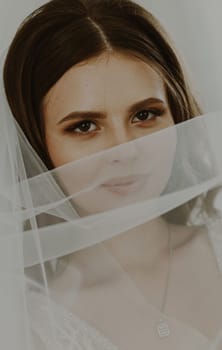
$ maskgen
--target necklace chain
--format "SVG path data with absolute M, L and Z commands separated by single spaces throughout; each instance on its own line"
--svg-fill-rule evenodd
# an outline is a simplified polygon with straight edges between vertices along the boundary
M 167 223 L 168 233 L 168 265 L 167 272 L 166 281 L 163 294 L 161 307 L 160 310 L 162 316 L 159 321 L 157 327 L 157 331 L 160 338 L 168 337 L 170 334 L 170 329 L 166 319 L 165 312 L 166 303 L 167 299 L 167 295 L 169 287 L 170 271 L 172 256 L 173 252 L 172 245 L 172 238 L 171 231 L 169 228 L 168 224 Z
M 165 313 L 165 309 L 166 305 L 168 291 L 169 287 L 170 273 L 171 262 L 173 253 L 172 242 L 172 236 L 170 228 L 169 230 L 169 226 L 167 223 L 168 237 L 168 265 L 167 270 L 166 281 L 163 293 L 162 301 L 160 309 L 161 317 L 156 327 L 158 334 L 160 338 L 168 337 L 170 334 L 170 330 Z M 147 301 L 144 296 L 135 284 L 136 283 L 133 283 L 136 288 L 142 297 Z M 131 280 L 133 282 L 132 278 L 128 275 L 128 276 Z M 121 267 L 123 268 L 122 264 Z

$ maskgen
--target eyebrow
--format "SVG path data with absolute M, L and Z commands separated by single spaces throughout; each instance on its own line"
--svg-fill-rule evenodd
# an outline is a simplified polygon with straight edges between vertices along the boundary
M 93 118 L 100 119 L 104 119 L 106 118 L 106 114 L 103 113 L 98 111 L 73 111 L 63 118 L 57 123 L 59 125 L 63 123 L 71 120 L 80 119 L 84 119 L 88 120 Z M 151 97 L 144 100 L 135 103 L 127 110 L 128 114 L 130 114 L 136 112 L 138 109 L 143 108 L 148 105 L 150 104 L 159 103 L 164 104 L 164 101 L 160 99 Z

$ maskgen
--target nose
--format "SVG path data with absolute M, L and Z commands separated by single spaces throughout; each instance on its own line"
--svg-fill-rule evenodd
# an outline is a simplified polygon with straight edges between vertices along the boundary
M 135 161 L 138 155 L 138 150 L 136 145 L 134 141 L 133 141 L 136 137 L 122 116 L 116 115 L 110 118 L 109 132 L 107 136 L 106 148 L 111 148 L 109 155 L 109 161 L 107 162 L 117 165 L 121 165 L 128 164 Z
M 109 141 L 109 147 L 112 147 L 120 145 L 128 142 L 132 140 L 133 138 L 130 134 L 129 130 L 123 125 L 117 124 L 119 125 L 114 125 L 114 127 L 110 130 Z
M 114 165 L 128 164 L 132 162 L 135 162 L 138 157 L 138 147 L 136 143 L 134 140 L 135 138 L 131 136 L 124 130 L 118 130 L 118 132 L 115 132 L 112 136 L 111 142 L 109 146 L 110 148 L 114 147 L 114 148 L 110 150 L 109 159 L 109 163 L 116 164 Z
M 128 144 L 123 145 L 120 147 L 116 148 L 116 149 L 111 151 L 109 158 L 109 163 L 116 165 L 123 165 L 131 163 L 133 163 L 137 160 L 138 156 L 138 152 L 136 149 L 136 145 L 126 143 Z

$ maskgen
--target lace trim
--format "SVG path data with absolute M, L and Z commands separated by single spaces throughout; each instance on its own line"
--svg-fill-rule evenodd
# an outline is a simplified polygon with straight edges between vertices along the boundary
M 98 330 L 66 310 L 61 306 L 56 305 L 52 300 L 48 306 L 47 302 L 47 298 L 32 292 L 29 301 L 29 305 L 31 317 L 31 326 L 34 333 L 36 333 L 45 346 L 47 350 L 119 350 L 115 345 Z

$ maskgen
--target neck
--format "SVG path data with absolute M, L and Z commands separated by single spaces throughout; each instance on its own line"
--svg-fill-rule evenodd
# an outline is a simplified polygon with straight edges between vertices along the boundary
M 168 248 L 169 228 L 167 223 L 161 216 L 147 223 L 134 228 L 105 242 L 104 243 L 105 248 L 119 260 L 122 264 L 128 268 L 141 268 L 141 266 L 149 266 L 151 267 L 159 260 L 161 256 L 166 256 L 168 253 Z

